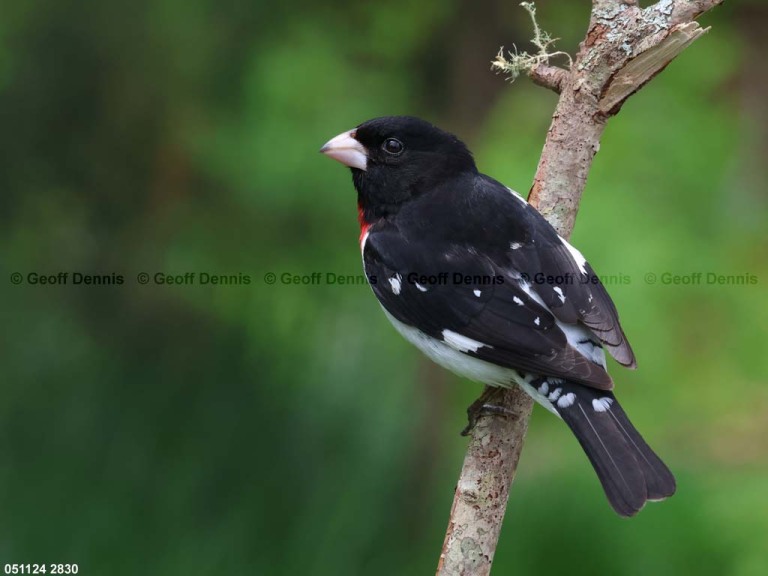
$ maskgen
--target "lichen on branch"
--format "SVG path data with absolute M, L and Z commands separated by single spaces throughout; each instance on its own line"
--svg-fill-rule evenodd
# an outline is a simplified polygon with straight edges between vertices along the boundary
M 549 63 L 550 58 L 561 56 L 566 56 L 571 67 L 573 58 L 565 51 L 549 51 L 558 39 L 553 37 L 540 27 L 536 18 L 536 9 L 533 2 L 523 2 L 519 4 L 529 13 L 534 29 L 534 36 L 531 40 L 532 44 L 538 49 L 534 55 L 524 51 L 520 53 L 513 44 L 513 51 L 508 51 L 505 57 L 503 45 L 500 49 L 496 57 L 492 62 L 491 68 L 497 72 L 507 74 L 510 81 L 514 81 L 521 73 L 529 74 L 538 66 Z

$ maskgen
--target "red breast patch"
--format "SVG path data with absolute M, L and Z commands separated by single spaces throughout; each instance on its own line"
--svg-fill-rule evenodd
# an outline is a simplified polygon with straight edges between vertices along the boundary
M 362 207 L 358 206 L 358 219 L 360 226 L 360 231 L 359 242 L 362 250 L 364 240 L 367 234 L 370 227 L 370 223 L 365 220 L 364 213 Z

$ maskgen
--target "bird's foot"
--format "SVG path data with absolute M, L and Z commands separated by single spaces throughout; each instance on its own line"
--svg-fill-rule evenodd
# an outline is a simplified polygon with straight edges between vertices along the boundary
M 470 405 L 467 409 L 468 424 L 461 432 L 462 437 L 469 435 L 476 425 L 480 417 L 486 415 L 502 415 L 506 416 L 512 414 L 511 411 L 500 404 L 503 397 L 504 390 L 497 387 L 486 386 L 481 396 Z

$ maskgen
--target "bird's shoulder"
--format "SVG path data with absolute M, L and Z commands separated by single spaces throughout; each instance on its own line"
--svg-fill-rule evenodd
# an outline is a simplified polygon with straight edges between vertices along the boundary
M 407 239 L 441 242 L 465 242 L 490 251 L 503 250 L 511 241 L 526 242 L 535 236 L 547 233 L 546 227 L 541 227 L 537 214 L 520 195 L 492 178 L 479 173 L 472 173 L 437 184 L 408 203 L 390 220 Z

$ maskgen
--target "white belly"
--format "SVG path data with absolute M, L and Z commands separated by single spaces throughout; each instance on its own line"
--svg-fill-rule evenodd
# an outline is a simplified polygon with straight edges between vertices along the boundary
M 415 346 L 436 363 L 460 376 L 488 385 L 508 388 L 516 384 L 522 387 L 533 399 L 552 412 L 557 414 L 549 400 L 529 384 L 536 376 L 528 374 L 522 376 L 516 370 L 496 365 L 468 355 L 445 343 L 432 337 L 413 327 L 399 321 L 383 309 L 387 317 L 400 334 L 408 341 Z

